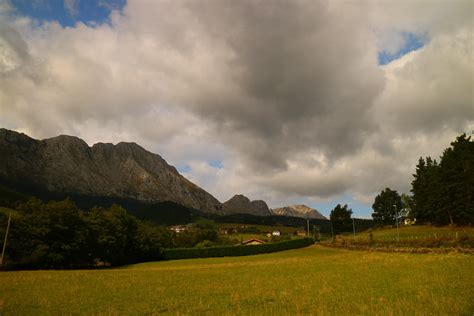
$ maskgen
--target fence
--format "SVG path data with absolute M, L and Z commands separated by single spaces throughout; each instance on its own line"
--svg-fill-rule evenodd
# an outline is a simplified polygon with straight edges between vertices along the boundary
M 385 246 L 417 247 L 451 247 L 474 248 L 474 233 L 469 231 L 458 231 L 454 232 L 425 233 L 413 234 L 408 234 L 381 236 L 371 234 L 367 235 L 345 236 L 338 236 L 332 241 L 338 244 L 347 245 Z

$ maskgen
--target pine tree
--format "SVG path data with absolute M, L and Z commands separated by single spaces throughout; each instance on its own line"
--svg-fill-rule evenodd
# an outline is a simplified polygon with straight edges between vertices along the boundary
M 413 200 L 412 211 L 413 215 L 419 223 L 429 222 L 436 224 L 472 224 L 474 221 L 474 142 L 471 141 L 471 137 L 467 137 L 464 133 L 451 143 L 451 147 L 446 149 L 441 157 L 440 163 L 430 157 L 420 158 L 416 167 L 416 171 L 412 185 Z
M 335 232 L 338 233 L 346 231 L 349 231 L 352 226 L 351 225 L 351 220 L 352 210 L 347 207 L 349 206 L 346 205 L 342 206 L 339 204 L 331 211 L 330 216 L 330 220 L 333 226 Z
M 440 207 L 442 212 L 448 217 L 451 224 L 455 223 L 460 224 L 468 224 L 474 222 L 474 142 L 471 141 L 471 137 L 467 137 L 464 133 L 451 143 L 451 147 L 446 149 L 441 157 L 440 170 L 440 181 L 442 184 L 442 194 L 440 194 Z

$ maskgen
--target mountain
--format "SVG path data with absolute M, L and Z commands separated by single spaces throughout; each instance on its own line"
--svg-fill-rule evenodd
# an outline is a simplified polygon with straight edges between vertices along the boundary
M 257 200 L 251 201 L 243 195 L 236 195 L 227 201 L 223 203 L 223 209 L 224 213 L 229 214 L 249 214 L 263 216 L 270 216 L 272 215 L 266 203 L 262 200 Z
M 178 173 L 175 167 L 171 166 L 160 156 L 147 151 L 135 143 L 128 143 L 122 142 L 115 145 L 108 143 L 98 143 L 90 147 L 82 140 L 76 137 L 63 135 L 45 140 L 38 140 L 31 138 L 24 134 L 0 128 L 0 184 L 18 187 L 39 189 L 49 192 L 111 198 L 129 199 L 146 203 L 171 202 L 204 212 L 220 214 L 222 210 L 222 204 L 209 193 L 191 182 Z
M 328 219 L 315 209 L 309 207 L 305 205 L 293 205 L 289 206 L 272 209 L 271 211 L 273 215 L 289 216 L 306 218 L 315 219 L 319 219 L 328 220 Z

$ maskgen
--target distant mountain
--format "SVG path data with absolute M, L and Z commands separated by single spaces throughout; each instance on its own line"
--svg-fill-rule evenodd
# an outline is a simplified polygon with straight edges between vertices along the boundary
M 38 140 L 31 138 L 24 134 L 0 128 L 0 185 L 20 187 L 33 187 L 49 192 L 98 197 L 129 199 L 147 203 L 171 202 L 204 212 L 218 214 L 222 213 L 222 204 L 210 194 L 188 180 L 178 173 L 175 167 L 171 166 L 160 156 L 147 151 L 135 143 L 128 143 L 122 142 L 116 145 L 103 143 L 98 143 L 90 147 L 82 140 L 76 137 L 62 135 L 57 137 L 43 140 Z
M 251 201 L 243 195 L 236 195 L 227 201 L 223 203 L 223 212 L 227 214 L 249 214 L 261 216 L 270 216 L 272 215 L 266 203 L 262 200 L 257 200 Z
M 313 219 L 317 219 L 328 220 L 328 219 L 315 209 L 309 207 L 305 205 L 293 205 L 289 206 L 272 209 L 271 211 L 273 215 L 288 216 L 307 218 Z

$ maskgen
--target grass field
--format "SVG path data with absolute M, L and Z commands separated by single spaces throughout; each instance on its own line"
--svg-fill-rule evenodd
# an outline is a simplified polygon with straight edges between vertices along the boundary
M 314 314 L 323 315 L 374 314 L 391 315 L 414 314 L 429 314 L 472 315 L 474 311 L 474 257 L 460 254 L 408 254 L 353 251 L 312 246 L 307 248 L 270 254 L 243 257 L 196 259 L 138 264 L 127 267 L 107 270 L 39 271 L 0 272 L 0 315 L 19 314 L 126 314 L 161 313 L 174 315 L 193 314 L 226 315 L 305 315 Z
M 418 225 L 406 226 L 402 225 L 399 229 L 400 238 L 406 238 L 415 236 L 420 237 L 431 237 L 435 235 L 438 236 L 456 236 L 456 232 L 459 236 L 464 235 L 470 235 L 474 236 L 474 227 L 459 227 L 441 226 L 441 227 L 426 225 Z M 397 229 L 394 227 L 387 229 L 375 229 L 356 234 L 357 236 L 364 237 L 368 237 L 369 233 L 373 233 L 373 238 L 397 238 Z

